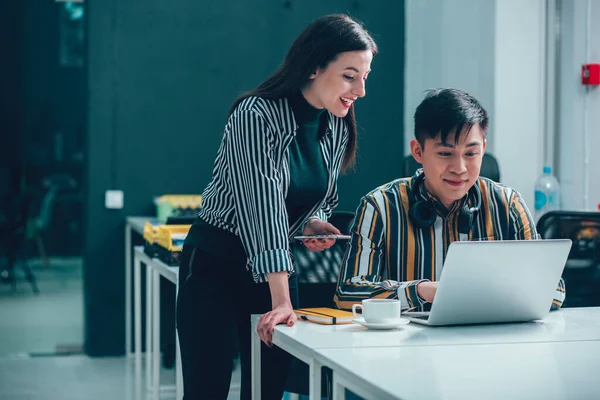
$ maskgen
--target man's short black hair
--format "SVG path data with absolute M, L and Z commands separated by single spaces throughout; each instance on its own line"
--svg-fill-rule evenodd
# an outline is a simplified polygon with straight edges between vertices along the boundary
M 473 126 L 479 125 L 485 139 L 488 126 L 488 115 L 486 111 L 482 106 L 475 98 L 463 91 L 456 89 L 436 89 L 428 91 L 424 99 L 417 108 L 414 116 L 415 128 L 415 137 L 422 147 L 426 139 L 431 138 L 436 138 L 439 134 L 443 143 L 446 143 L 447 137 L 456 131 L 455 142 L 457 144 L 463 131 L 468 133 Z

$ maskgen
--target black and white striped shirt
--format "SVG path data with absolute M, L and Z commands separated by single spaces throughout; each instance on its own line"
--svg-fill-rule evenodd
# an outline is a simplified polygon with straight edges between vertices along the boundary
M 328 183 L 325 197 L 308 212 L 290 225 L 287 214 L 285 202 L 290 181 L 289 160 L 289 147 L 298 129 L 291 107 L 286 98 L 272 100 L 256 97 L 249 97 L 241 102 L 231 114 L 226 124 L 222 141 L 215 161 L 212 179 L 202 194 L 202 208 L 198 216 L 209 224 L 233 233 L 240 238 L 247 256 L 247 268 L 251 268 L 255 282 L 265 282 L 268 273 L 294 270 L 290 250 L 290 241 L 311 217 L 317 217 L 325 221 L 338 202 L 337 181 L 348 140 L 348 129 L 344 120 L 327 112 L 328 124 L 325 135 L 319 140 L 328 173 Z

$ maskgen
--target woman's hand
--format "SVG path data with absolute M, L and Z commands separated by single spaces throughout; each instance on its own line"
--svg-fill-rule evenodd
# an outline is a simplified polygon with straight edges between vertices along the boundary
M 285 270 L 280 272 L 272 273 L 267 274 L 267 279 L 271 295 L 272 303 L 272 311 L 263 314 L 259 319 L 257 331 L 262 341 L 268 346 L 272 347 L 272 336 L 275 326 L 282 323 L 292 327 L 296 323 L 297 317 L 294 313 L 290 298 L 289 289 L 288 274 Z
M 342 234 L 336 227 L 329 223 L 320 220 L 315 218 L 310 220 L 306 225 L 303 232 L 303 235 L 308 236 L 308 235 L 331 234 Z M 335 239 L 303 239 L 304 245 L 310 250 L 315 252 L 323 250 L 329 248 L 335 244 Z
M 257 331 L 261 339 L 267 346 L 272 347 L 272 335 L 276 325 L 284 323 L 291 327 L 297 322 L 297 317 L 293 310 L 291 303 L 288 302 L 273 308 L 273 310 L 262 315 L 259 320 L 257 328 Z

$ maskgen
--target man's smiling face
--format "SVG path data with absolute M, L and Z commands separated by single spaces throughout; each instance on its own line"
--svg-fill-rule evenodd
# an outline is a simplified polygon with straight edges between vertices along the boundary
M 422 146 L 415 138 L 410 142 L 412 156 L 423 165 L 423 170 L 426 178 L 424 182 L 427 191 L 439 199 L 448 209 L 452 207 L 453 203 L 466 195 L 469 190 L 476 182 L 479 176 L 484 152 L 486 147 L 484 134 L 479 125 L 473 125 L 470 130 L 463 130 L 457 143 L 455 143 L 455 133 L 448 135 L 446 142 L 442 142 L 440 135 L 426 139 Z

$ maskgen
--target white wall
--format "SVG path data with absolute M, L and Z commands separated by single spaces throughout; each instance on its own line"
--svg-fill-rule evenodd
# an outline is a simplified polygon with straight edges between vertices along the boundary
M 414 134 L 414 111 L 423 98 L 426 90 L 435 88 L 452 87 L 464 90 L 477 98 L 491 115 L 494 111 L 494 2 L 477 0 L 406 0 L 406 55 L 404 108 L 406 155 L 411 151 L 408 145 Z
M 542 110 L 544 28 L 545 0 L 497 0 L 493 1 L 467 0 L 407 0 L 406 5 L 406 42 L 405 143 L 409 142 L 414 133 L 413 111 L 422 99 L 424 90 L 437 87 L 455 87 L 466 91 L 476 97 L 490 114 L 490 126 L 488 138 L 488 150 L 497 157 L 501 168 L 502 182 L 521 191 L 528 205 L 533 206 L 533 185 L 542 168 Z
M 529 207 L 533 212 L 533 197 L 535 181 L 541 173 L 544 161 L 543 152 L 544 97 L 545 45 L 545 4 L 545 0 L 496 0 L 495 14 L 494 115 L 495 130 L 489 139 L 494 143 L 493 150 L 501 168 L 501 178 L 502 182 L 518 190 Z
M 545 80 L 546 0 L 406 0 L 406 41 L 405 144 L 413 137 L 413 114 L 426 89 L 438 87 L 455 87 L 465 90 L 479 99 L 491 116 L 487 148 L 499 159 L 502 182 L 520 191 L 529 206 L 533 208 L 533 186 L 546 160 L 552 164 L 561 184 L 563 209 L 597 209 L 600 200 L 600 87 L 587 91 L 580 83 L 581 64 L 588 62 L 600 63 L 600 0 L 591 0 L 589 60 L 586 56 L 586 29 L 588 0 L 557 0 L 562 6 L 559 48 L 560 63 L 556 82 L 557 96 L 557 138 L 548 147 L 549 154 L 544 155 L 544 140 L 552 139 L 551 126 L 545 128 L 544 107 L 546 85 Z M 589 157 L 587 186 L 584 172 L 586 147 Z M 588 128 L 588 140 L 584 141 L 584 126 Z M 588 195 L 588 205 L 583 205 L 586 191 Z M 587 107 L 586 125 L 584 125 L 584 113 Z
M 561 183 L 564 208 L 579 210 L 584 209 L 596 210 L 600 200 L 600 134 L 600 87 L 587 91 L 580 82 L 581 65 L 588 62 L 600 63 L 600 0 L 591 0 L 591 10 L 590 59 L 586 61 L 586 33 L 588 0 L 562 1 L 561 51 L 560 82 L 560 118 L 558 143 L 559 147 L 558 158 L 558 176 Z M 588 204 L 584 205 L 584 160 L 586 152 L 584 148 L 584 111 L 587 106 L 588 151 L 589 159 L 589 194 Z

